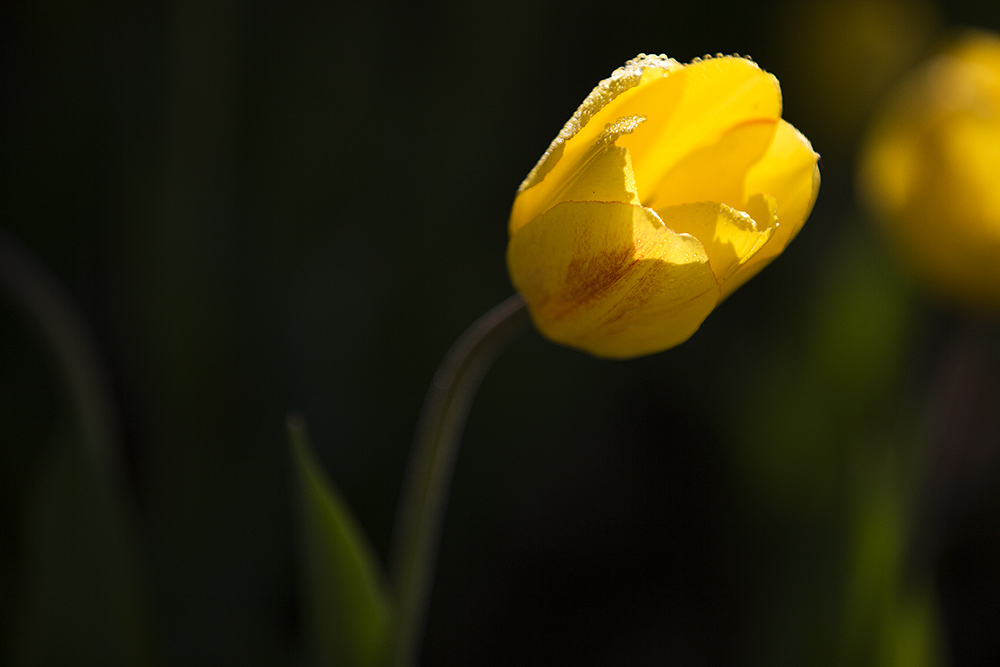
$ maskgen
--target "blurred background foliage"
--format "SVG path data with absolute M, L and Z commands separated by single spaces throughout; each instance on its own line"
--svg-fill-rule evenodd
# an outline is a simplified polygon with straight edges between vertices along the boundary
M 307 663 L 286 418 L 293 409 L 307 420 L 320 460 L 384 559 L 411 435 L 426 386 L 448 345 L 471 321 L 511 292 L 505 269 L 506 219 L 515 188 L 592 86 L 637 52 L 664 52 L 682 61 L 713 52 L 748 54 L 782 81 L 786 118 L 809 136 L 822 158 L 823 187 L 811 220 L 784 256 L 711 315 L 698 334 L 680 348 L 633 362 L 606 362 L 551 345 L 532 332 L 499 359 L 476 401 L 456 471 L 423 658 L 427 665 L 675 664 L 698 665 L 987 665 L 1000 661 L 1000 427 L 1000 343 L 995 322 L 955 312 L 917 292 L 853 197 L 856 149 L 872 110 L 889 86 L 958 25 L 1000 29 L 1000 6 L 988 0 L 645 3 L 639 6 L 539 0 L 473 3 L 192 1 L 139 3 L 14 0 L 0 8 L 3 137 L 0 208 L 7 286 L 0 303 L 0 659 L 6 664 L 303 664 Z M 40 326 L 44 305 L 20 292 L 16 258 L 45 267 L 67 300 L 53 312 L 80 316 L 82 333 L 57 317 Z M 106 418 L 107 457 L 89 447 L 90 427 Z M 78 372 L 108 386 L 107 397 L 80 396 Z

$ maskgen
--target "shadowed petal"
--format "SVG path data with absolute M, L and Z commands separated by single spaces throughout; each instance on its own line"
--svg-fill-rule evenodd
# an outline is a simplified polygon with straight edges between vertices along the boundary
M 642 200 L 643 204 L 655 210 L 679 204 L 704 201 L 720 202 L 738 210 L 744 210 L 746 199 L 746 182 L 748 171 L 765 155 L 773 141 L 778 121 L 767 118 L 748 121 L 729 129 L 713 143 L 701 147 L 685 156 L 665 174 L 660 183 L 654 184 L 648 196 Z

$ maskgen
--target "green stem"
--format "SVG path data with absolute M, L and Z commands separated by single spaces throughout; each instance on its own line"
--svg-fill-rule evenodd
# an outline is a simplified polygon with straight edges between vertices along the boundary
M 474 396 L 485 374 L 498 354 L 518 334 L 526 328 L 528 318 L 524 302 L 520 295 L 514 295 L 498 305 L 475 322 L 451 347 L 434 377 L 424 404 L 397 515 L 391 569 L 399 607 L 392 663 L 396 667 L 411 667 L 416 664 L 434 572 L 434 565 L 450 482 L 463 428 Z

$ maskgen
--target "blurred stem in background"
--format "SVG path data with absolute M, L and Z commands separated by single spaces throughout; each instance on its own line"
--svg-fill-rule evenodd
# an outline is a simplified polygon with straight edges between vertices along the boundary
M 926 330 L 928 317 L 867 227 L 850 220 L 813 294 L 815 307 L 799 341 L 786 341 L 784 356 L 772 358 L 769 369 L 750 370 L 752 403 L 737 436 L 743 484 L 750 499 L 748 521 L 754 536 L 774 534 L 751 567 L 775 583 L 774 588 L 754 592 L 765 597 L 755 604 L 783 610 L 751 622 L 747 664 L 792 665 L 808 664 L 928 666 L 942 664 L 943 637 L 933 585 L 933 563 L 911 558 L 916 531 L 914 505 L 925 475 L 927 438 L 919 411 L 924 375 L 914 364 L 929 341 L 917 333 Z
M 996 320 L 952 312 L 937 348 L 922 401 L 924 442 L 917 492 L 913 500 L 912 515 L 914 530 L 908 564 L 910 572 L 934 574 L 933 602 L 939 609 L 940 622 L 951 664 L 992 664 L 998 645 L 995 629 L 995 607 L 990 598 L 997 589 L 996 493 L 1000 466 L 1000 417 L 995 409 L 1000 402 L 1000 334 Z
M 48 343 L 58 371 L 63 377 L 83 444 L 95 472 L 117 489 L 120 485 L 120 437 L 116 429 L 117 419 L 111 394 L 110 382 L 102 366 L 89 330 L 79 312 L 54 275 L 31 251 L 5 230 L 0 229 L 0 284 L 24 310 Z
M 0 285 L 21 306 L 48 348 L 59 383 L 64 386 L 73 415 L 72 428 L 33 433 L 26 441 L 4 441 L 4 446 L 36 449 L 31 467 L 26 472 L 26 497 L 16 540 L 21 576 L 10 600 L 2 601 L 13 611 L 10 626 L 2 628 L 10 642 L 0 650 L 0 663 L 12 665 L 60 664 L 157 664 L 152 617 L 147 605 L 134 532 L 135 518 L 126 493 L 117 416 L 108 379 L 88 326 L 56 276 L 27 248 L 4 230 L 0 230 Z
M 978 427 L 977 420 L 983 410 L 991 412 L 996 406 L 984 404 L 990 397 L 989 374 L 995 363 L 995 334 L 991 337 L 989 329 L 966 322 L 957 325 L 942 344 L 932 379 L 933 383 L 925 399 L 927 404 L 924 427 L 927 433 L 927 448 L 922 462 L 923 478 L 914 509 L 914 520 L 917 527 L 911 557 L 914 568 L 933 567 L 941 556 L 949 506 L 959 501 L 969 481 L 978 481 L 985 471 L 982 464 L 996 458 L 996 453 L 988 451 L 991 444 Z
M 433 379 L 422 410 L 398 511 L 390 571 L 398 602 L 398 620 L 391 664 L 395 667 L 410 667 L 416 664 L 434 573 L 434 566 L 450 483 L 464 425 L 477 389 L 493 361 L 512 339 L 526 328 L 529 321 L 525 304 L 520 295 L 514 295 L 498 305 L 475 322 L 450 348 Z

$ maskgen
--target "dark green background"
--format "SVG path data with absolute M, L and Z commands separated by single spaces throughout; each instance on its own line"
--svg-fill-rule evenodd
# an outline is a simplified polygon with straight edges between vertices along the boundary
M 1000 614 L 1000 484 L 997 463 L 998 337 L 913 292 L 853 199 L 854 156 L 862 123 L 884 87 L 954 25 L 1000 28 L 995 3 L 955 2 L 928 11 L 908 50 L 876 57 L 908 24 L 854 8 L 873 26 L 853 33 L 793 2 L 590 3 L 525 0 L 478 3 L 207 2 L 6 2 L 0 10 L 1 122 L 0 225 L 51 269 L 89 325 L 111 384 L 125 476 L 125 522 L 134 542 L 152 646 L 162 665 L 303 663 L 286 414 L 298 410 L 309 423 L 321 462 L 354 508 L 383 559 L 411 436 L 426 385 L 449 344 L 473 319 L 511 293 L 504 262 L 507 214 L 517 185 L 592 86 L 637 52 L 664 52 L 682 61 L 715 52 L 748 54 L 782 81 L 786 118 L 809 136 L 822 156 L 823 185 L 815 213 L 780 260 L 713 313 L 694 338 L 675 350 L 629 362 L 606 362 L 550 344 L 532 331 L 500 358 L 476 401 L 457 468 L 426 639 L 426 665 L 877 664 L 878 622 L 853 631 L 851 535 L 871 470 L 919 468 L 921 446 L 955 464 L 949 495 L 928 494 L 917 534 L 931 533 L 914 570 L 934 575 L 954 664 L 987 664 L 1000 653 L 993 625 Z M 71 656 L 79 637 L 55 629 L 91 613 L 88 590 L 71 577 L 34 616 L 38 536 L 59 522 L 36 512 L 52 454 L 78 441 L 63 380 L 42 335 L 20 304 L 4 295 L 0 312 L 0 650 L 10 651 L 33 632 Z M 951 377 L 967 411 L 952 457 L 936 453 L 935 407 L 945 402 Z M 82 530 L 63 558 L 90 553 L 109 570 L 101 534 Z

